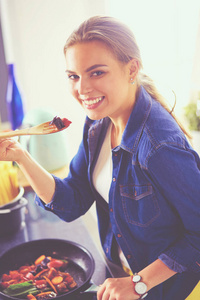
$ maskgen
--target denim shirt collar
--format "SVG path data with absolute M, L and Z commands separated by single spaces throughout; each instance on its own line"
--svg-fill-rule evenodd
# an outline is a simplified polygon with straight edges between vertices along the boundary
M 151 97 L 142 86 L 140 89 L 137 99 L 126 126 L 123 134 L 120 146 L 123 149 L 133 154 L 134 153 L 136 152 L 139 141 L 144 127 L 147 119 L 151 110 L 152 103 L 152 99 Z
M 119 147 L 131 153 L 135 153 L 137 149 L 138 143 L 147 119 L 151 110 L 152 103 L 152 99 L 151 97 L 141 85 L 137 99 L 126 126 L 122 138 L 121 143 L 116 149 L 116 151 Z M 90 151 L 89 152 L 90 157 L 89 160 L 91 163 L 95 157 L 93 156 L 97 154 L 96 150 L 101 148 L 99 147 L 103 142 L 108 127 L 110 123 L 109 117 L 104 118 L 97 121 L 93 121 L 87 117 L 86 120 L 86 124 L 89 128 L 88 133 L 88 143 Z

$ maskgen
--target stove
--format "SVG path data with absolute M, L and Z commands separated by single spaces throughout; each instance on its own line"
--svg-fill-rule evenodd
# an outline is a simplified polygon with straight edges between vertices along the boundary
M 73 299 L 68 299 L 71 300 L 97 300 L 97 298 L 96 293 L 82 293 L 84 294 L 80 294 L 76 296 L 73 296 Z

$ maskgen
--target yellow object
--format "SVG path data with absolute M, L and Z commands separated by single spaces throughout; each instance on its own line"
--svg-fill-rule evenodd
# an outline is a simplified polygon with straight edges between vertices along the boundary
M 17 168 L 13 166 L 12 162 L 6 162 L 0 161 L 0 206 L 4 205 L 8 203 L 14 199 L 18 194 L 19 192 L 19 188 L 17 174 Z
M 195 287 L 191 293 L 185 300 L 199 300 L 200 298 L 200 280 L 199 282 Z

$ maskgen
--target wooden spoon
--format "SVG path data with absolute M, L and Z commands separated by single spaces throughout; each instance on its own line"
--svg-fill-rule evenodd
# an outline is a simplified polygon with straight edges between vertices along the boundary
M 55 133 L 59 132 L 67 128 L 71 123 L 72 122 L 65 118 L 63 119 L 62 119 L 64 126 L 65 127 L 59 128 L 53 123 L 51 121 L 47 122 L 41 124 L 36 126 L 23 129 L 19 130 L 12 131 L 0 132 L 0 139 L 5 138 L 17 136 L 28 135 L 43 135 Z

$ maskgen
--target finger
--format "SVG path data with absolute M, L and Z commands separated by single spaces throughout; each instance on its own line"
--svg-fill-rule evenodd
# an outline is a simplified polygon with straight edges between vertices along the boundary
M 14 140 L 10 138 L 8 139 L 0 139 L 0 144 L 4 146 L 9 145 L 15 143 L 15 140 Z
M 103 295 L 106 287 L 104 286 L 106 285 L 101 285 L 100 288 L 97 293 L 97 300 L 102 300 L 103 299 Z

